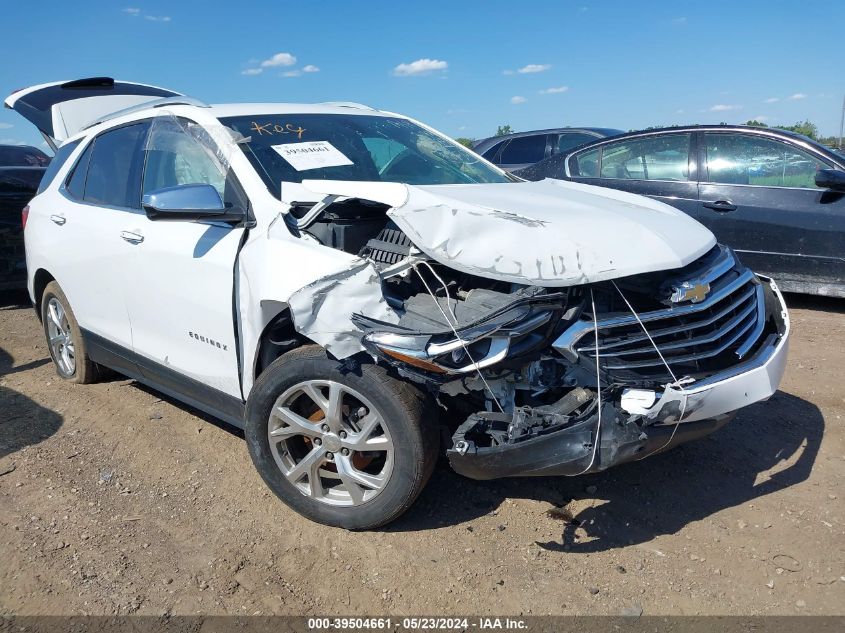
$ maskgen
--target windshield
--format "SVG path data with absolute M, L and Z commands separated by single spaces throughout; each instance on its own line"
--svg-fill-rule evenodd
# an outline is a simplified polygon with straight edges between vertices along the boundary
M 248 116 L 221 118 L 221 122 L 249 139 L 239 143 L 246 155 L 273 194 L 279 196 L 281 182 L 298 182 L 309 179 L 392 182 L 420 185 L 511 182 L 506 175 L 483 162 L 477 155 L 457 144 L 449 141 L 406 119 L 382 116 L 325 114 L 259 114 Z

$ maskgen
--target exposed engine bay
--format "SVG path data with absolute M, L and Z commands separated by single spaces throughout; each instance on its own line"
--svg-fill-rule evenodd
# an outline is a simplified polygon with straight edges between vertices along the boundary
M 391 204 L 331 195 L 319 203 L 293 204 L 286 220 L 292 233 L 362 258 L 375 270 L 391 320 L 356 313 L 351 317 L 368 354 L 429 391 L 451 419 L 452 446 L 447 453 L 456 472 L 479 479 L 521 475 L 575 475 L 643 457 L 712 431 L 730 420 L 736 407 L 713 407 L 694 395 L 694 389 L 728 369 L 755 364 L 784 336 L 788 327 L 775 285 L 764 283 L 740 264 L 730 249 L 717 245 L 684 267 L 559 288 L 520 284 L 462 272 L 423 253 L 390 216 Z

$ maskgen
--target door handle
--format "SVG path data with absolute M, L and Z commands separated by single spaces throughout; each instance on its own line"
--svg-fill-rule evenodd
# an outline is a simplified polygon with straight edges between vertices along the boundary
M 50 216 L 51 221 L 60 226 L 64 225 L 67 221 L 65 217 L 60 215 L 55 215 L 55 214 Z
M 733 211 L 737 209 L 737 205 L 733 204 L 730 200 L 717 200 L 715 201 L 707 201 L 703 203 L 703 206 L 718 212 L 728 212 Z
M 140 244 L 145 238 L 141 235 L 133 232 L 127 231 L 121 231 L 120 236 L 123 240 L 133 244 Z

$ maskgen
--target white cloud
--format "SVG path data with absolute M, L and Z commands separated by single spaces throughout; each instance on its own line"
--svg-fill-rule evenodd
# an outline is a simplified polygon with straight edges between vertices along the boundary
M 687 20 L 688 21 L 686 17 L 679 17 L 672 19 L 672 23 L 679 26 L 687 24 Z
M 683 114 L 684 112 L 684 110 L 682 109 L 678 109 L 677 111 L 676 109 L 676 114 Z
M 511 70 L 503 70 L 503 75 L 514 75 L 515 73 L 515 71 Z
M 765 98 L 764 103 L 771 104 L 779 101 L 781 100 L 777 97 L 772 97 L 767 99 L 766 100 Z
M 789 100 L 801 100 L 807 98 L 807 95 L 803 93 L 796 93 L 786 98 Z
M 396 66 L 393 70 L 393 74 L 397 76 L 405 76 L 426 75 L 436 71 L 442 71 L 448 69 L 448 62 L 436 59 L 422 58 L 409 63 L 402 63 Z
M 524 103 L 528 100 L 525 97 L 516 95 L 518 96 L 514 96 L 510 98 L 510 103 L 515 105 Z
M 17 139 L 9 138 L 0 138 L 0 145 L 26 145 L 25 142 Z
M 265 60 L 260 63 L 260 66 L 265 68 L 270 67 L 281 67 L 291 66 L 296 63 L 297 59 L 294 55 L 286 52 L 280 52 Z
M 770 120 L 771 120 L 772 117 L 765 115 L 758 115 L 752 118 L 752 119 L 760 122 L 764 122 Z
M 127 14 L 132 17 L 142 17 L 148 21 L 159 22 L 171 22 L 171 16 L 144 14 L 140 8 L 128 7 L 122 10 L 122 12 Z
M 292 66 L 296 61 L 296 57 L 289 53 L 277 53 L 270 58 L 259 62 L 253 59 L 248 62 L 252 66 L 241 71 L 241 75 L 251 76 L 255 76 L 263 73 L 266 68 Z M 296 77 L 300 76 L 304 73 L 315 73 L 320 71 L 320 67 L 310 64 L 300 69 L 290 69 L 282 72 L 280 76 L 285 77 Z M 254 64 L 259 64 L 259 66 L 254 66 Z
M 0 122 L 0 129 L 9 129 L 13 127 L 13 125 L 12 124 Z
M 566 92 L 569 90 L 568 86 L 560 86 L 558 87 L 554 87 L 542 90 L 539 91 L 539 94 L 547 95 L 550 94 L 558 94 Z
M 716 104 L 711 107 L 708 111 L 715 112 L 722 112 L 738 110 L 742 109 L 742 106 L 738 105 L 720 104 Z
M 523 74 L 529 74 L 543 72 L 552 68 L 551 64 L 529 64 L 517 70 L 518 73 Z

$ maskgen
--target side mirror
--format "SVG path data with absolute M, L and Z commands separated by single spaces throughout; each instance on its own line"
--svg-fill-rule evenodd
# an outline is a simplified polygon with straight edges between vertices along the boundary
M 244 213 L 241 209 L 227 208 L 216 188 L 209 184 L 187 184 L 155 190 L 144 195 L 142 199 L 142 205 L 149 220 L 180 221 L 211 220 L 227 222 L 236 222 L 244 220 Z
M 833 169 L 823 169 L 817 171 L 815 177 L 815 183 L 818 187 L 833 190 L 839 192 L 845 192 L 845 172 Z

